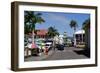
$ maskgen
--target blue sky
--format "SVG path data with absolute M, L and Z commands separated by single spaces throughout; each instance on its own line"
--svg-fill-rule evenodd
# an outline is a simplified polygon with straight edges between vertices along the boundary
M 82 28 L 82 24 L 86 19 L 90 18 L 90 14 L 75 13 L 68 13 L 54 12 L 38 12 L 43 14 L 42 15 L 41 17 L 45 20 L 45 22 L 41 24 L 37 23 L 36 25 L 36 29 L 47 29 L 51 26 L 56 28 L 60 34 L 64 34 L 62 33 L 67 32 L 68 37 L 69 36 L 73 36 L 73 27 L 72 29 L 69 25 L 71 20 L 75 20 L 76 21 L 78 25 L 77 30 L 80 30 Z

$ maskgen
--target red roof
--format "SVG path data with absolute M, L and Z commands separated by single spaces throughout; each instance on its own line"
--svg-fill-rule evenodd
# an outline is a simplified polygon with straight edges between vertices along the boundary
M 35 35 L 46 35 L 48 31 L 44 29 L 39 29 L 41 30 L 37 30 L 37 34 Z

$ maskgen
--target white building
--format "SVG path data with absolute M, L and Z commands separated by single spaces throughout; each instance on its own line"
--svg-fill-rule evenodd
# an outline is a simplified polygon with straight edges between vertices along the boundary
M 60 36 L 56 35 L 54 38 L 55 44 L 63 44 L 64 42 L 63 37 L 65 36 L 61 35 L 58 35 Z
M 64 42 L 64 38 L 63 40 L 64 36 L 65 35 L 59 35 L 59 44 L 63 44 Z
M 74 40 L 74 45 L 76 46 L 77 45 L 85 42 L 85 31 L 83 30 L 79 30 L 75 32 L 74 35 L 75 35 Z

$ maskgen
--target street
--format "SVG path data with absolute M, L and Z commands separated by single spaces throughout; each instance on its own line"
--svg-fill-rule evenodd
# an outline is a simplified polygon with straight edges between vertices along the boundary
M 85 55 L 84 55 L 82 51 L 84 50 L 80 48 L 70 47 L 65 47 L 64 50 L 60 51 L 61 50 L 57 50 L 57 48 L 54 50 L 49 51 L 48 55 L 46 55 L 43 53 L 42 52 L 41 56 L 33 56 L 26 58 L 25 57 L 25 61 L 38 61 L 51 60 L 63 60 L 76 59 L 84 59 L 89 58 Z
M 86 56 L 81 53 L 80 54 L 76 52 L 81 51 L 84 49 L 70 47 L 69 49 L 68 47 L 66 48 L 62 51 L 56 50 L 55 51 L 51 56 L 44 60 L 59 60 L 72 59 L 83 59 L 88 58 Z

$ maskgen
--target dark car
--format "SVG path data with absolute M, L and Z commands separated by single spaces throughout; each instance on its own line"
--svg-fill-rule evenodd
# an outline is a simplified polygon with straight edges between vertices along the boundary
M 56 48 L 61 51 L 64 50 L 64 45 L 62 44 L 58 44 L 57 43 Z

